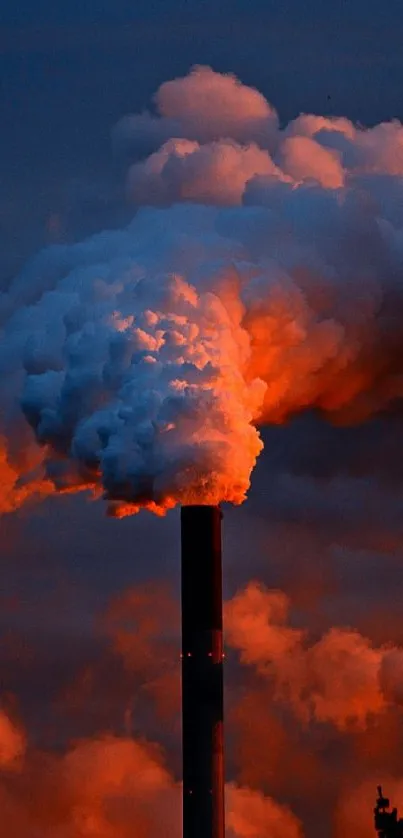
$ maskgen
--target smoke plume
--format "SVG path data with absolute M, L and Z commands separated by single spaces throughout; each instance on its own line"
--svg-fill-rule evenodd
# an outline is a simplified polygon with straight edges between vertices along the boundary
M 126 230 L 106 231 L 78 244 L 51 246 L 31 261 L 0 299 L 1 438 L 2 510 L 11 511 L 31 496 L 83 490 L 109 498 L 112 514 L 121 515 L 146 507 L 160 514 L 178 503 L 242 503 L 248 490 L 251 472 L 262 447 L 258 426 L 280 422 L 307 408 L 321 411 L 336 423 L 359 422 L 396 404 L 402 393 L 402 368 L 403 160 L 403 127 L 396 121 L 366 129 L 345 119 L 303 115 L 281 129 L 275 110 L 258 92 L 208 68 L 195 67 L 187 77 L 163 84 L 156 95 L 156 113 L 127 117 L 115 135 L 152 154 L 131 164 L 127 186 L 137 212 Z
M 365 727 L 371 718 L 386 711 L 392 704 L 400 705 L 402 700 L 403 680 L 403 650 L 389 645 L 374 647 L 369 639 L 348 628 L 333 627 L 316 641 L 310 640 L 306 633 L 287 624 L 290 603 L 286 595 L 277 591 L 270 591 L 253 582 L 226 604 L 226 630 L 229 644 L 239 650 L 242 662 L 254 666 L 261 675 L 273 683 L 275 699 L 290 705 L 300 720 L 307 724 L 312 720 L 331 723 L 341 730 L 351 727 Z
M 166 766 L 162 749 L 147 741 L 105 734 L 92 739 L 83 739 L 73 744 L 61 755 L 22 747 L 22 734 L 16 731 L 7 717 L 0 716 L 0 798 L 3 827 L 14 838 L 49 838 L 55 835 L 65 838 L 129 838 L 133 833 L 140 838 L 180 838 L 180 803 L 181 787 Z M 227 792 L 229 838 L 302 838 L 302 831 L 298 820 L 289 810 L 272 799 L 245 787 L 229 784 Z M 17 771 L 9 772 L 16 757 L 21 757 Z

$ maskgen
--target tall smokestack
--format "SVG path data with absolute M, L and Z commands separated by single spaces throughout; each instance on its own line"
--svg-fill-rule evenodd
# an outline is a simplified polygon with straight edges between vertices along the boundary
M 184 506 L 181 511 L 182 564 L 182 710 L 183 764 L 183 838 L 224 838 L 224 758 L 223 735 L 223 665 L 222 600 L 221 511 L 218 506 L 200 506 Z

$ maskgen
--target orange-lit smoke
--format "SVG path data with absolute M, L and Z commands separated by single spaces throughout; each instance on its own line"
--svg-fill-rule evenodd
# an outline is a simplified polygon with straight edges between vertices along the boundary
M 234 784 L 229 784 L 226 788 L 227 826 L 227 838 L 303 838 L 302 826 L 298 820 L 291 812 L 288 807 L 276 803 L 272 798 L 266 797 L 261 792 L 244 787 L 239 787 Z
M 125 669 L 142 689 L 148 699 L 153 701 L 160 716 L 166 716 L 171 719 L 180 710 L 180 689 L 178 641 L 179 633 L 179 613 L 177 604 L 168 591 L 155 585 L 149 585 L 127 591 L 123 596 L 113 600 L 102 620 L 102 629 L 109 641 L 113 652 L 123 663 Z
M 181 786 L 167 769 L 162 749 L 145 741 L 106 735 L 80 740 L 59 756 L 25 748 L 25 738 L 2 713 L 0 720 L 0 798 L 3 828 L 14 838 L 50 838 L 56 834 L 68 838 L 129 838 L 135 834 L 137 838 L 179 838 L 181 831 Z M 257 792 L 231 784 L 227 790 L 229 838 L 273 838 L 280 835 L 286 838 L 302 838 L 302 832 L 298 821 L 287 808 Z
M 268 590 L 251 582 L 247 588 L 226 604 L 226 629 L 228 643 L 240 651 L 241 661 L 255 667 L 260 674 L 272 682 L 274 700 L 289 704 L 302 721 L 330 722 L 342 730 L 352 727 L 365 727 L 369 719 L 386 711 L 391 703 L 400 704 L 402 691 L 401 677 L 403 650 L 391 646 L 373 647 L 369 639 L 348 628 L 332 628 L 316 641 L 309 640 L 302 631 L 290 627 L 287 623 L 290 605 L 288 598 L 281 592 Z
M 336 628 L 312 639 L 305 629 L 293 626 L 290 601 L 285 594 L 252 583 L 225 604 L 226 644 L 240 653 L 242 672 L 233 667 L 233 653 L 227 654 L 227 838 L 320 837 L 329 817 L 333 819 L 337 838 L 347 833 L 358 814 L 368 827 L 361 836 L 371 838 L 370 826 L 376 781 L 385 781 L 387 793 L 395 794 L 389 775 L 399 776 L 401 761 L 401 650 L 395 646 L 378 646 L 355 631 Z M 47 838 L 59 833 L 65 838 L 129 838 L 134 827 L 141 838 L 180 834 L 179 729 L 179 608 L 164 587 L 147 585 L 130 590 L 112 600 L 98 623 L 103 651 L 88 662 L 87 689 L 80 699 L 73 689 L 69 707 L 64 705 L 62 744 L 59 714 L 57 731 L 58 751 L 38 751 L 36 727 L 26 733 L 3 712 L 0 721 L 0 797 L 4 825 L 15 838 Z M 70 740 L 71 711 L 81 713 L 79 738 Z M 359 808 L 346 803 L 358 786 Z M 168 757 L 151 742 L 162 736 Z M 125 735 L 118 735 L 126 711 Z M 370 781 L 362 795 L 359 787 L 368 777 Z M 311 812 L 319 831 L 312 829 Z
M 24 754 L 26 745 L 25 735 L 21 729 L 14 724 L 4 710 L 0 710 L 0 769 L 14 770 L 18 768 L 21 759 Z
M 157 113 L 129 116 L 116 132 L 127 143 L 148 145 L 149 155 L 133 164 L 129 173 L 129 192 L 139 210 L 126 230 L 105 231 L 82 243 L 49 247 L 26 267 L 0 299 L 2 393 L 1 435 L 6 441 L 7 484 L 0 508 L 11 511 L 32 495 L 86 489 L 109 500 L 111 513 L 119 517 L 146 508 L 160 515 L 179 503 L 242 503 L 249 488 L 251 471 L 262 448 L 258 425 L 283 421 L 303 409 L 318 409 L 338 423 L 359 422 L 391 406 L 401 397 L 403 344 L 400 323 L 403 307 L 402 270 L 403 128 L 397 121 L 364 130 L 345 119 L 302 115 L 281 130 L 276 112 L 260 93 L 208 68 L 195 67 L 187 77 L 162 84 L 155 98 Z M 32 470 L 24 453 L 23 423 L 30 425 L 41 448 L 41 469 Z
M 54 492 L 54 487 L 51 481 L 44 476 L 41 466 L 41 451 L 33 447 L 23 449 L 23 463 L 18 462 L 18 457 L 13 461 L 4 437 L 0 436 L 0 512 L 4 514 L 17 509 L 30 498 L 36 499 L 45 497 Z M 33 454 L 33 463 L 25 464 L 30 453 Z M 31 467 L 33 472 L 37 472 L 36 476 L 30 479 L 28 477 Z

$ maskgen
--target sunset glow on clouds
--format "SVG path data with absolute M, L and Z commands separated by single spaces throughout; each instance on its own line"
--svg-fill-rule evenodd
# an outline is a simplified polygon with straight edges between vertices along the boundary
M 181 833 L 181 786 L 168 771 L 161 748 L 147 742 L 107 735 L 77 742 L 62 757 L 33 751 L 26 754 L 17 771 L 11 773 L 14 759 L 23 756 L 22 735 L 15 730 L 6 715 L 0 717 L 0 796 L 3 824 L 15 838 L 27 838 L 28 834 L 44 838 L 55 834 L 75 838 L 127 838 L 134 833 L 141 838 L 179 837 Z M 287 808 L 258 792 L 232 783 L 227 787 L 228 837 L 233 838 L 301 838 L 302 832 L 298 821 Z
M 262 93 L 207 67 L 194 67 L 187 76 L 160 85 L 151 110 L 123 118 L 113 133 L 129 160 L 126 187 L 134 218 L 125 228 L 105 231 L 79 242 L 51 246 L 35 256 L 0 295 L 0 504 L 9 571 L 19 592 L 22 543 L 29 545 L 27 599 L 10 596 L 4 651 L 14 696 L 51 671 L 57 685 L 51 700 L 14 707 L 7 691 L 0 714 L 0 805 L 11 838 L 130 838 L 156 838 L 180 835 L 178 598 L 167 594 L 149 557 L 158 553 L 158 574 L 166 575 L 176 543 L 149 548 L 151 527 L 169 527 L 171 518 L 101 523 L 91 507 L 80 513 L 76 492 L 106 500 L 110 514 L 119 518 L 147 509 L 161 516 L 183 502 L 249 504 L 228 515 L 226 624 L 228 731 L 227 838 L 324 838 L 344 838 L 360 818 L 359 838 L 371 838 L 373 794 L 381 778 L 398 805 L 402 800 L 403 703 L 403 645 L 397 577 L 403 542 L 401 484 L 403 469 L 399 402 L 402 396 L 403 128 L 397 120 L 366 128 L 345 118 L 302 114 L 285 125 Z M 55 582 L 42 556 L 44 533 L 54 538 L 52 561 L 65 551 L 72 571 L 68 625 L 77 645 L 63 635 L 63 609 L 53 604 L 46 624 L 45 593 L 34 586 L 42 566 L 46 588 Z M 85 574 L 87 545 L 91 543 L 104 594 L 99 600 Z M 97 615 L 90 627 L 75 604 L 81 584 Z M 112 572 L 125 559 L 129 589 L 115 593 Z M 47 631 L 55 647 L 42 660 L 40 644 Z M 135 586 L 134 574 L 154 582 Z
M 243 502 L 249 486 L 251 472 L 262 447 L 258 426 L 283 420 L 305 409 L 319 409 L 338 422 L 358 422 L 389 407 L 401 394 L 401 332 L 396 314 L 402 309 L 403 297 L 399 279 L 402 262 L 402 221 L 398 203 L 389 201 L 390 177 L 400 195 L 400 151 L 403 129 L 395 122 L 366 130 L 342 120 L 303 116 L 281 129 L 272 107 L 255 91 L 207 68 L 196 68 L 186 77 L 161 86 L 155 101 L 160 115 L 129 118 L 124 129 L 135 145 L 139 121 L 152 131 L 172 132 L 157 151 L 129 168 L 129 192 L 140 207 L 127 229 L 101 233 L 78 244 L 53 246 L 34 259 L 2 296 L 0 307 L 4 338 L 0 361 L 4 382 L 2 436 L 6 446 L 1 457 L 9 489 L 2 508 L 14 508 L 32 495 L 87 489 L 110 500 L 112 513 L 121 516 L 145 507 L 160 514 L 180 502 Z M 42 451 L 35 464 L 26 453 L 33 443 L 30 426 Z
M 334 627 L 315 642 L 309 641 L 302 632 L 287 625 L 289 603 L 282 592 L 271 592 L 251 583 L 245 591 L 239 593 L 226 607 L 226 623 L 229 643 L 240 651 L 242 662 L 255 666 L 262 675 L 273 681 L 275 698 L 289 703 L 303 722 L 313 718 L 319 722 L 331 722 L 342 730 L 350 725 L 365 726 L 371 717 L 387 710 L 390 702 L 400 703 L 402 686 L 400 682 L 401 673 L 396 665 L 403 659 L 403 650 L 390 647 L 374 648 L 369 640 L 351 629 Z

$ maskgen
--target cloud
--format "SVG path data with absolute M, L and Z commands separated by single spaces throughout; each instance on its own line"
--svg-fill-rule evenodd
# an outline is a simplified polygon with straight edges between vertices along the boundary
M 112 601 L 101 621 L 102 629 L 108 639 L 111 650 L 121 661 L 135 686 L 137 702 L 140 694 L 139 683 L 147 702 L 153 701 L 160 716 L 171 719 L 179 714 L 180 708 L 180 627 L 179 607 L 169 591 L 154 584 L 134 588 Z
M 289 604 L 287 596 L 280 591 L 268 591 L 256 584 L 250 583 L 245 590 L 226 603 L 225 612 L 226 634 L 231 645 L 241 649 L 241 660 L 246 663 L 261 666 L 270 661 L 280 661 L 301 643 L 302 632 L 285 625 L 288 616 Z
M 39 838 L 47 838 L 55 834 L 68 838 L 128 838 L 135 823 L 138 836 L 142 838 L 157 838 L 165 828 L 167 834 L 180 835 L 180 790 L 165 766 L 161 752 L 156 746 L 145 742 L 105 735 L 95 739 L 81 740 L 60 756 L 32 751 L 26 758 L 22 776 L 4 786 L 0 783 L 3 825 L 16 838 L 25 838 L 29 834 Z
M 57 835 L 63 838 L 129 838 L 135 828 L 138 838 L 156 838 L 163 835 L 179 837 L 181 829 L 181 785 L 174 778 L 166 766 L 163 753 L 157 745 L 141 740 L 104 734 L 90 739 L 81 739 L 61 755 L 29 750 L 17 775 L 8 775 L 7 783 L 0 778 L 0 797 L 3 825 L 14 838 L 26 838 L 27 834 L 40 838 Z M 230 784 L 227 788 L 229 838 L 257 837 L 284 835 L 288 838 L 300 838 L 302 832 L 298 822 L 289 809 L 255 791 Z M 23 751 L 22 741 L 9 723 L 9 727 L 0 718 L 1 768 L 8 768 Z
M 360 784 L 354 783 L 350 789 L 346 790 L 339 801 L 335 816 L 335 838 L 343 838 L 352 829 L 357 838 L 371 838 L 374 833 L 374 825 L 373 810 L 376 800 L 376 792 L 379 779 L 375 774 Z M 383 776 L 383 791 L 386 797 L 390 798 L 392 807 L 399 807 L 401 817 L 403 800 L 403 781 L 389 776 Z
M 115 141 L 119 144 L 155 148 L 171 137 L 179 137 L 204 143 L 230 138 L 241 144 L 255 142 L 263 148 L 273 146 L 278 128 L 278 119 L 275 110 L 258 91 L 241 83 L 234 75 L 218 73 L 206 66 L 195 66 L 187 76 L 162 83 L 155 96 L 156 116 L 147 113 L 130 115 L 123 118 L 115 129 Z
M 227 512 L 228 586 L 234 590 L 257 572 L 270 587 L 252 583 L 227 603 L 228 658 L 227 681 L 227 785 L 229 837 L 300 836 L 302 827 L 313 838 L 333 833 L 371 835 L 375 784 L 382 779 L 399 804 L 400 775 L 402 744 L 402 637 L 397 580 L 402 541 L 401 465 L 402 253 L 401 124 L 394 122 L 366 129 L 345 119 L 303 115 L 280 130 L 274 109 L 258 94 L 231 78 L 201 68 L 159 90 L 156 112 L 128 118 L 127 138 L 137 156 L 129 171 L 128 184 L 136 215 L 126 229 L 107 231 L 77 244 L 48 248 L 31 261 L 0 298 L 1 510 L 9 512 L 38 497 L 87 489 L 96 497 L 104 494 L 117 516 L 145 507 L 159 513 L 185 500 L 243 500 L 261 443 L 265 443 L 247 507 Z M 133 522 L 114 527 L 70 498 L 59 512 L 50 500 L 36 517 L 13 515 L 4 524 L 29 543 L 27 593 L 21 590 L 21 555 L 7 543 L 6 588 L 19 590 L 18 604 L 3 602 L 7 633 L 2 643 L 5 680 L 18 688 L 31 723 L 27 733 L 6 714 L 0 717 L 0 803 L 4 828 L 17 838 L 128 838 L 135 822 L 140 838 L 179 834 L 179 666 L 175 604 L 158 589 L 132 589 L 115 599 L 99 622 L 96 638 L 88 612 L 117 581 L 110 557 L 119 552 L 119 579 L 143 577 L 158 554 L 165 573 L 173 576 L 176 514 L 158 528 L 146 517 L 136 521 L 137 545 L 133 550 Z M 69 613 L 59 599 L 48 610 L 39 578 L 62 556 L 80 555 L 80 568 L 72 567 L 72 607 Z M 76 585 L 90 559 L 99 570 L 84 594 Z M 168 756 L 151 743 L 159 738 Z
M 292 136 L 286 138 L 281 145 L 278 157 L 279 166 L 284 173 L 292 177 L 294 181 L 298 182 L 311 179 L 319 183 L 325 188 L 336 189 L 344 186 L 344 173 L 337 151 L 324 149 L 319 143 L 309 137 L 299 136 Z
M 195 141 L 171 139 L 164 143 L 159 150 L 143 161 L 135 163 L 130 168 L 128 178 L 128 192 L 134 203 L 161 206 L 168 205 L 179 201 L 221 205 L 241 205 L 246 183 L 256 175 L 273 175 L 278 171 L 267 152 L 254 144 L 241 146 L 233 140 L 222 140 L 203 145 Z
M 0 511 L 4 513 L 11 512 L 18 508 L 30 498 L 41 499 L 54 491 L 52 484 L 43 473 L 41 466 L 41 452 L 34 448 L 31 440 L 23 451 L 22 462 L 16 453 L 15 458 L 10 456 L 6 439 L 0 436 Z M 24 479 L 26 474 L 29 479 Z
M 387 174 L 398 176 L 403 174 L 403 125 L 397 120 L 378 124 L 371 128 L 356 126 L 350 121 L 342 117 L 326 118 L 317 115 L 303 114 L 289 124 L 285 130 L 285 136 L 295 139 L 304 137 L 315 141 L 321 147 L 318 151 L 319 157 L 325 148 L 335 157 L 349 174 L 368 173 Z
M 286 130 L 276 132 L 275 147 L 265 142 L 265 130 L 275 122 L 273 109 L 259 93 L 207 68 L 195 68 L 188 76 L 163 84 L 155 97 L 161 120 L 190 128 L 172 136 L 153 155 L 131 167 L 130 187 L 138 204 L 163 204 L 163 209 L 140 206 L 127 229 L 104 232 L 75 245 L 54 246 L 44 251 L 23 270 L 0 300 L 3 337 L 0 364 L 3 379 L 1 432 L 7 486 L 1 507 L 9 512 L 30 497 L 47 493 L 85 490 L 108 499 L 111 513 L 119 517 L 146 508 L 161 515 L 178 503 L 242 503 L 249 489 L 250 476 L 262 447 L 258 426 L 283 422 L 302 410 L 318 411 L 339 424 L 357 424 L 395 407 L 402 396 L 401 368 L 403 345 L 400 324 L 403 302 L 400 278 L 403 253 L 403 187 L 398 172 L 402 128 L 396 122 L 365 129 L 341 120 L 303 115 Z M 32 463 L 29 424 L 41 449 Z
M 343 117 L 326 117 L 318 115 L 303 113 L 296 118 L 290 121 L 284 130 L 285 136 L 314 137 L 323 132 L 340 134 L 350 139 L 354 140 L 356 132 L 356 128 L 352 122 L 348 119 Z
M 247 588 L 226 604 L 226 631 L 229 644 L 240 650 L 241 661 L 254 666 L 264 676 L 273 682 L 275 699 L 289 704 L 302 721 L 330 722 L 342 730 L 352 726 L 365 727 L 370 717 L 387 711 L 390 701 L 401 702 L 400 660 L 403 651 L 386 646 L 374 648 L 369 639 L 350 629 L 334 627 L 313 643 L 302 632 L 287 625 L 290 603 L 283 593 L 269 590 L 250 582 Z
M 302 827 L 298 820 L 286 806 L 280 805 L 271 798 L 264 796 L 261 792 L 243 787 L 238 787 L 231 784 L 226 787 L 228 813 L 227 818 L 227 838 L 302 838 Z
M 0 770 L 17 768 L 19 763 L 25 752 L 26 744 L 25 736 L 22 730 L 15 725 L 4 711 L 0 709 Z

